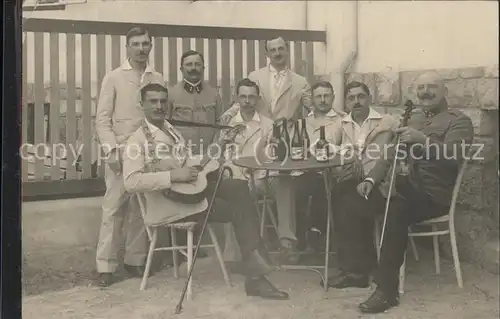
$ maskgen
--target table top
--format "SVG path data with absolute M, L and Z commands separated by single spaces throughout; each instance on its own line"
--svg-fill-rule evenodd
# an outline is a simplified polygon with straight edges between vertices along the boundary
M 307 170 L 322 170 L 330 168 L 339 167 L 347 164 L 352 163 L 353 159 L 349 158 L 345 158 L 339 155 L 340 156 L 335 156 L 327 162 L 321 163 L 316 161 L 315 157 L 311 157 L 306 160 L 296 161 L 289 159 L 283 162 L 261 162 L 257 160 L 254 156 L 240 158 L 233 160 L 233 164 L 240 167 L 251 169 L 256 169 L 271 170 L 284 171 Z

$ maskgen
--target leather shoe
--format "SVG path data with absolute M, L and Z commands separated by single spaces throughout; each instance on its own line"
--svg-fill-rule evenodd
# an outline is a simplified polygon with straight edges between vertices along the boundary
M 382 289 L 377 288 L 373 294 L 364 302 L 358 306 L 359 310 L 364 313 L 368 313 L 372 314 L 384 312 L 390 308 L 399 305 L 399 293 L 389 294 L 381 290 Z
M 270 283 L 264 276 L 257 278 L 252 278 L 248 277 L 245 281 L 245 291 L 248 296 L 256 296 L 260 297 L 264 299 L 281 300 L 285 300 L 289 299 L 289 295 L 285 292 L 280 291 Z
M 97 285 L 100 287 L 107 287 L 114 283 L 113 277 L 112 273 L 99 273 L 99 275 L 97 279 Z
M 339 289 L 347 288 L 351 287 L 360 288 L 369 288 L 369 276 L 365 275 L 354 274 L 345 272 L 341 272 L 340 274 L 332 277 L 328 279 L 328 287 Z M 324 287 L 324 283 L 322 281 L 320 286 Z
M 135 277 L 143 277 L 145 271 L 145 267 L 143 266 L 135 266 L 124 264 L 124 268 L 125 270 L 130 276 Z

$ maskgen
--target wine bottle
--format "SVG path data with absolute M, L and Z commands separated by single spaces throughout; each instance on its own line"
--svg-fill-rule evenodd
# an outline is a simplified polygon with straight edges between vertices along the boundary
M 308 159 L 310 155 L 310 139 L 307 131 L 306 120 L 307 119 L 302 119 L 302 124 L 301 137 L 303 145 L 304 150 L 303 155 L 304 153 L 304 159 Z
M 304 158 L 304 152 L 303 141 L 301 138 L 301 132 L 299 128 L 299 121 L 295 121 L 294 126 L 294 131 L 293 136 L 291 142 L 291 159 L 295 161 L 303 160 Z
M 286 157 L 287 159 L 290 155 L 290 138 L 288 128 L 288 121 L 285 117 L 285 119 L 283 119 L 283 124 L 281 138 L 283 141 L 285 147 L 284 152 L 285 159 Z
M 321 126 L 320 129 L 320 138 L 316 144 L 315 149 L 315 156 L 317 161 L 320 162 L 327 162 L 330 156 L 329 151 L 329 146 L 327 140 L 326 142 L 325 133 L 325 126 Z
M 278 125 L 275 123 L 273 123 L 273 127 L 272 134 L 268 142 L 268 150 L 266 156 L 269 156 L 269 159 L 275 161 L 279 160 L 279 153 L 278 149 L 280 140 L 280 134 Z

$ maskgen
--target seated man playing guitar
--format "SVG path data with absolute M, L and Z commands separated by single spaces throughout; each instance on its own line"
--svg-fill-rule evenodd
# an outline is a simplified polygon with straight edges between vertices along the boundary
M 206 197 L 210 198 L 215 190 L 215 182 L 207 181 L 205 172 L 219 166 L 213 161 L 199 161 L 197 166 L 188 164 L 197 160 L 185 156 L 185 141 L 176 129 L 165 119 L 168 101 L 168 90 L 162 83 L 149 83 L 140 90 L 142 107 L 145 117 L 144 123 L 129 139 L 124 153 L 123 174 L 126 191 L 144 193 L 146 208 L 145 223 L 149 225 L 161 225 L 166 223 L 201 220 L 207 212 L 208 204 Z M 210 214 L 209 221 L 216 222 L 232 222 L 245 266 L 245 290 L 248 296 L 259 296 L 266 299 L 284 300 L 288 298 L 288 294 L 275 288 L 264 276 L 273 269 L 263 245 L 255 219 L 255 207 L 246 181 L 229 179 L 221 181 L 215 198 L 214 209 Z M 236 131 L 241 127 L 235 127 Z

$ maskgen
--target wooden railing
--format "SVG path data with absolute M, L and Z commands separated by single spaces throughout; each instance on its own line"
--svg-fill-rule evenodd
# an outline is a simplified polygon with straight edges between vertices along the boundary
M 102 163 L 96 162 L 99 151 L 93 126 L 96 104 L 102 80 L 106 73 L 120 65 L 125 58 L 125 35 L 129 28 L 139 24 L 66 20 L 28 19 L 23 22 L 22 133 L 23 143 L 49 146 L 44 155 L 23 160 L 22 178 L 25 195 L 35 195 L 40 192 L 48 192 L 50 187 L 64 191 L 67 185 L 78 185 L 77 181 L 87 180 L 97 177 L 99 184 L 104 172 Z M 280 30 L 192 26 L 144 24 L 153 38 L 153 48 L 149 61 L 158 72 L 163 73 L 167 82 L 172 85 L 182 79 L 179 67 L 180 54 L 190 48 L 205 53 L 205 77 L 214 87 L 218 87 L 225 107 L 230 106 L 233 85 L 252 71 L 267 64 L 263 42 L 272 35 L 281 36 L 290 42 L 290 65 L 294 71 L 305 76 L 312 82 L 314 78 L 314 42 L 326 43 L 325 31 Z M 60 142 L 66 149 L 66 156 L 52 154 L 52 148 Z M 81 155 L 78 159 L 70 150 L 77 150 L 81 147 Z M 26 157 L 28 148 L 23 148 Z M 40 154 L 44 148 L 39 147 Z

